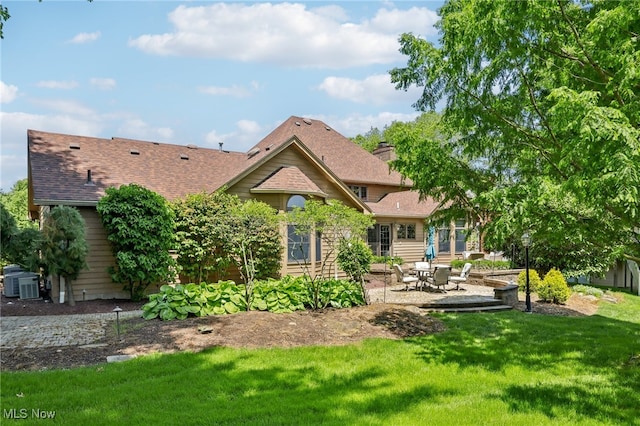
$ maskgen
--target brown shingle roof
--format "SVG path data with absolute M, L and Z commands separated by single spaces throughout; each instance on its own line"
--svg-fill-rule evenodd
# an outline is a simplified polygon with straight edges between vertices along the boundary
M 33 191 L 33 197 L 36 204 L 58 201 L 70 201 L 89 204 L 97 202 L 106 188 L 135 182 L 170 199 L 178 198 L 190 193 L 216 190 L 246 165 L 247 154 L 208 149 L 116 138 L 105 139 L 28 130 L 29 158 L 29 169 Z M 91 171 L 92 184 L 87 184 L 88 170 Z
M 366 202 L 376 216 L 393 216 L 425 218 L 433 213 L 433 212 L 440 204 L 431 198 L 426 198 L 421 201 L 418 192 L 414 191 L 402 191 L 387 194 L 382 199 L 377 202 Z
M 251 189 L 251 192 L 270 192 L 274 191 L 287 193 L 310 194 L 319 195 L 325 197 L 327 196 L 319 187 L 298 168 L 294 166 L 280 167 L 275 172 Z
M 257 144 L 253 149 L 260 149 L 259 153 L 252 158 L 256 161 L 273 149 L 295 136 L 321 160 L 343 181 L 349 183 L 361 183 L 412 186 L 411 181 L 402 179 L 401 174 L 390 170 L 387 164 L 333 129 L 321 121 L 292 116 L 275 129 Z

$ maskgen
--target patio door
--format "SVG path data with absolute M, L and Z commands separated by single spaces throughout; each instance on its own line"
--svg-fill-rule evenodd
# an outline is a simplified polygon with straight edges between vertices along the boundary
M 391 225 L 387 224 L 375 224 L 374 226 L 368 229 L 367 236 L 367 242 L 374 255 L 379 256 L 390 256 L 391 234 Z

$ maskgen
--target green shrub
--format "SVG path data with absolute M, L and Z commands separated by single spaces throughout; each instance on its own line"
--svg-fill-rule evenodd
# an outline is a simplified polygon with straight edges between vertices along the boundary
M 348 308 L 365 304 L 365 301 L 362 288 L 359 284 L 349 280 L 327 279 L 322 283 L 322 287 L 329 295 L 329 305 L 335 308 Z
M 258 281 L 254 282 L 253 297 L 251 309 L 271 312 L 276 313 L 287 313 L 305 309 L 306 291 L 303 281 L 303 277 L 296 277 L 287 276 L 280 280 L 271 279 L 264 281 Z
M 561 272 L 555 269 L 551 269 L 545 276 L 542 282 L 537 289 L 537 294 L 542 300 L 559 304 L 565 303 L 571 295 L 571 290 Z
M 391 257 L 387 256 L 373 256 L 372 263 L 387 263 L 387 265 L 392 266 L 393 264 L 397 264 L 402 265 L 404 262 L 403 258 L 402 258 L 398 256 Z
M 581 284 L 577 284 L 579 285 L 574 285 L 572 288 L 573 292 L 586 295 L 591 295 L 599 298 L 603 296 L 604 295 L 604 291 L 598 288 Z
M 149 295 L 149 302 L 142 307 L 144 319 L 159 318 L 163 320 L 185 319 L 189 316 L 206 316 L 227 314 L 247 310 L 244 294 L 244 285 L 237 285 L 232 281 L 221 281 L 216 284 L 205 283 L 197 284 L 178 284 L 174 286 L 164 285 L 160 288 L 160 292 Z M 281 313 L 303 310 L 312 305 L 307 283 L 308 277 L 295 277 L 287 276 L 279 280 L 255 281 L 250 309 Z M 320 295 L 323 305 L 338 308 L 345 308 L 365 304 L 364 295 L 359 284 L 351 281 L 330 279 L 326 280 L 319 279 Z
M 529 269 L 529 284 L 531 292 L 536 292 L 539 287 L 541 283 L 541 280 L 536 270 Z M 526 291 L 526 271 L 521 271 L 518 276 L 517 280 L 520 291 Z
M 451 266 L 456 269 L 462 269 L 465 263 L 471 263 L 473 269 L 478 269 L 487 270 L 491 269 L 504 270 L 510 268 L 510 262 L 501 260 L 499 261 L 494 261 L 485 259 L 467 260 L 458 259 L 450 261 Z
M 365 274 L 369 272 L 373 256 L 371 250 L 365 242 L 360 239 L 353 238 L 348 240 L 344 240 L 340 242 L 338 251 L 337 260 L 339 267 L 350 276 L 353 281 L 357 282 L 361 282 Z
M 198 316 L 205 316 L 239 312 L 246 309 L 246 304 L 242 296 L 242 289 L 232 281 L 222 281 L 216 284 L 178 284 L 174 286 L 164 285 L 160 288 L 160 292 L 149 295 L 149 302 L 142 307 L 144 319 L 153 319 L 159 317 L 163 320 L 184 319 L 191 314 Z

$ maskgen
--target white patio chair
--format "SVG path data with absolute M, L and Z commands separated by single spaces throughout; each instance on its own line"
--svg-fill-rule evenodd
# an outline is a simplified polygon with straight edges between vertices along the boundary
M 409 291 L 408 290 L 410 284 L 414 283 L 417 291 L 417 289 L 420 281 L 418 277 L 405 274 L 400 265 L 394 264 L 393 266 L 398 282 L 405 284 L 405 290 Z
M 445 287 L 448 284 L 450 276 L 450 272 L 451 268 L 447 266 L 443 267 L 436 267 L 432 275 L 428 281 L 429 284 L 439 289 L 442 287 L 441 291 L 446 292 Z
M 456 288 L 452 290 L 466 290 L 463 288 L 459 288 L 459 284 L 463 282 L 466 282 L 468 274 L 473 264 L 469 263 L 465 263 L 461 272 L 460 275 L 456 276 L 450 276 L 448 280 L 456 284 Z

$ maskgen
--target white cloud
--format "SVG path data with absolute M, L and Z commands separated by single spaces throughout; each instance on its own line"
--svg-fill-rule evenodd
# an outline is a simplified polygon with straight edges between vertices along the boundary
M 35 99 L 33 103 L 61 114 L 85 117 L 90 117 L 95 115 L 95 111 L 81 103 L 72 100 L 58 99 Z
M 179 6 L 168 15 L 173 27 L 173 31 L 162 34 L 145 34 L 129 41 L 129 45 L 151 54 L 221 58 L 245 62 L 258 62 L 294 67 L 313 67 L 342 68 L 375 64 L 387 64 L 401 59 L 397 40 L 400 33 L 421 29 L 420 33 L 430 33 L 432 29 L 431 10 L 415 7 L 405 11 L 382 9 L 372 21 L 356 22 L 346 22 L 346 14 L 341 7 L 335 6 L 307 9 L 304 4 L 281 3 L 258 3 L 251 5 L 236 3 L 219 3 L 196 7 Z M 419 26 L 418 20 L 425 17 L 430 18 Z M 394 21 L 387 24 L 382 21 L 386 18 Z M 408 25 L 403 25 L 402 20 L 406 20 Z
M 407 122 L 415 120 L 420 114 L 419 112 L 405 114 L 405 113 L 382 112 L 374 115 L 369 115 L 353 114 L 341 117 L 318 115 L 309 115 L 310 118 L 321 120 L 346 137 L 354 137 L 359 134 L 363 134 L 367 132 L 373 127 L 382 130 L 387 126 L 392 124 L 395 121 Z
M 402 90 L 396 90 L 395 85 L 391 83 L 389 74 L 378 74 L 367 77 L 363 80 L 332 76 L 325 78 L 317 89 L 324 91 L 329 96 L 338 99 L 342 99 L 363 104 L 368 104 L 381 105 L 392 102 L 402 102 L 411 104 L 417 100 L 421 93 L 420 88 L 411 88 L 406 92 Z
M 167 127 L 159 127 L 155 128 L 151 126 L 143 120 L 138 118 L 129 118 L 122 123 L 117 130 L 119 135 L 124 138 L 164 142 L 172 140 L 174 136 L 174 133 L 172 129 Z
M 78 87 L 78 83 L 74 80 L 69 81 L 44 80 L 36 83 L 37 87 L 47 88 L 52 89 L 60 89 L 67 90 L 72 89 Z
M 418 36 L 436 35 L 437 31 L 434 25 L 439 19 L 436 12 L 426 8 L 413 7 L 407 10 L 390 9 L 380 9 L 374 18 L 368 21 L 368 25 L 372 30 L 399 34 L 407 32 L 411 32 Z
M 90 80 L 90 84 L 95 87 L 101 90 L 111 90 L 115 88 L 116 86 L 116 82 L 114 79 L 110 78 L 91 78 Z
M 18 91 L 18 87 L 13 85 L 9 85 L 0 80 L 0 103 L 4 104 L 13 102 L 17 96 Z
M 273 129 L 272 125 L 266 126 L 260 126 L 257 122 L 250 120 L 240 120 L 236 122 L 236 129 L 228 133 L 219 133 L 214 130 L 210 131 L 205 137 L 205 145 L 214 148 L 219 148 L 219 143 L 223 142 L 223 149 L 233 151 L 244 152 L 254 145 Z
M 101 35 L 100 31 L 96 31 L 98 32 L 88 33 L 80 33 L 73 37 L 69 42 L 75 44 L 82 44 L 92 42 L 98 39 Z
M 216 96 L 229 96 L 239 98 L 243 98 L 248 97 L 252 95 L 252 91 L 257 89 L 258 87 L 257 83 L 253 82 L 252 81 L 251 90 L 243 86 L 235 85 L 235 84 L 227 87 L 217 86 L 203 86 L 198 88 L 198 91 L 205 94 Z

